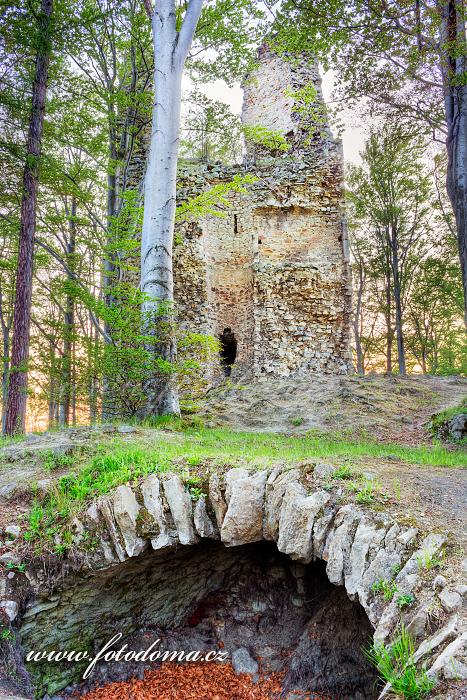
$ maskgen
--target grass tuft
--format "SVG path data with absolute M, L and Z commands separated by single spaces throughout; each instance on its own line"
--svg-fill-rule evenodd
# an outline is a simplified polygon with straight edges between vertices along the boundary
M 390 646 L 372 645 L 364 651 L 366 656 L 377 669 L 383 682 L 390 684 L 394 692 L 406 700 L 421 700 L 429 695 L 434 686 L 435 682 L 427 676 L 426 671 L 417 669 L 413 659 L 414 655 L 414 645 L 411 637 L 403 627 L 400 634 Z

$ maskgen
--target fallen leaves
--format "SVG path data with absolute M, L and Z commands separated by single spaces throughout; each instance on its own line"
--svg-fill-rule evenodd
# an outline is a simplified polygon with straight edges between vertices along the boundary
M 275 700 L 280 697 L 282 674 L 273 674 L 267 678 L 261 678 L 256 685 L 248 674 L 236 675 L 229 663 L 188 663 L 184 664 L 167 662 L 156 670 L 146 671 L 143 679 L 134 678 L 123 682 L 115 682 L 94 690 L 82 696 L 82 700 Z M 295 696 L 304 700 L 318 700 L 318 696 L 307 693 Z M 322 695 L 320 700 L 326 700 Z

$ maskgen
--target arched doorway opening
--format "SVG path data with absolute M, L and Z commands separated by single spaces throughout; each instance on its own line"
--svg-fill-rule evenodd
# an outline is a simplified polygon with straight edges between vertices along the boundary
M 219 337 L 221 347 L 220 350 L 220 357 L 225 376 L 231 376 L 232 367 L 235 362 L 237 354 L 237 341 L 235 336 L 230 327 L 226 327 Z

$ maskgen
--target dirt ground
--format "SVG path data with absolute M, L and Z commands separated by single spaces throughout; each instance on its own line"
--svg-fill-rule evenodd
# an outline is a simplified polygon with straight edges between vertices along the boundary
M 300 433 L 312 429 L 321 430 L 365 432 L 380 440 L 412 445 L 431 442 L 426 425 L 431 415 L 447 407 L 458 405 L 467 394 L 467 379 L 456 377 L 436 377 L 416 375 L 405 377 L 376 375 L 358 376 L 309 375 L 291 379 L 268 378 L 249 384 L 233 383 L 228 381 L 209 392 L 202 404 L 202 413 L 235 430 L 286 432 Z

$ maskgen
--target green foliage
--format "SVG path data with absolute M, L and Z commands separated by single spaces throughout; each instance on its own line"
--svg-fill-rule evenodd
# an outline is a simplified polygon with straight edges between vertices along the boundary
M 26 569 L 26 564 L 22 563 L 7 562 L 6 567 L 8 570 L 17 572 L 22 573 L 24 573 Z
M 413 660 L 414 654 L 414 645 L 412 639 L 403 626 L 400 633 L 390 646 L 373 645 L 364 650 L 367 657 L 378 671 L 383 681 L 391 685 L 392 691 L 406 700 L 421 700 L 429 695 L 435 684 L 434 680 L 430 679 L 424 670 L 418 670 Z
M 411 606 L 415 601 L 415 597 L 411 594 L 403 594 L 405 595 L 401 595 L 397 596 L 396 601 L 395 600 L 397 606 L 401 609 Z
M 439 429 L 447 422 L 451 420 L 455 416 L 461 414 L 467 414 L 467 397 L 465 397 L 460 405 L 448 408 L 443 410 L 436 414 L 431 417 L 431 424 L 430 426 L 433 434 L 436 434 Z
M 354 474 L 352 468 L 348 465 L 343 464 L 339 467 L 332 473 L 331 478 L 337 480 L 348 479 L 352 478 Z
M 439 556 L 434 552 L 428 549 L 426 549 L 419 554 L 417 558 L 417 562 L 420 568 L 424 569 L 429 570 L 440 567 L 442 563 L 442 554 Z
M 230 208 L 232 204 L 228 197 L 229 193 L 244 193 L 248 191 L 245 186 L 253 184 L 256 180 L 254 176 L 247 174 L 245 175 L 235 175 L 232 181 L 218 184 L 213 186 L 208 190 L 199 195 L 179 204 L 176 211 L 176 217 L 177 221 L 192 221 L 208 215 L 224 217 L 226 209 Z
M 136 448 L 128 450 L 116 450 L 112 453 L 92 458 L 89 464 L 83 468 L 76 474 L 72 474 L 61 478 L 58 485 L 59 493 L 71 501 L 78 501 L 83 502 L 99 495 L 107 493 L 115 487 L 119 485 L 147 475 L 151 473 L 161 473 L 167 471 L 170 463 L 156 452 L 147 452 L 143 449 Z
M 0 625 L 0 641 L 3 642 L 13 642 L 15 638 L 14 634 L 11 629 L 2 625 Z
M 298 416 L 290 419 L 290 422 L 293 426 L 298 427 L 304 424 L 304 418 L 299 416 Z
M 373 502 L 375 498 L 374 491 L 372 483 L 366 483 L 362 488 L 357 491 L 356 496 L 356 502 L 363 504 L 369 504 Z
M 203 92 L 195 91 L 189 95 L 189 109 L 182 122 L 182 137 L 180 145 L 180 157 L 200 160 L 219 161 L 229 164 L 240 162 L 242 155 L 242 128 L 240 118 L 231 111 L 229 105 L 219 101 L 210 99 Z
M 43 464 L 43 468 L 48 471 L 52 471 L 66 468 L 72 465 L 74 461 L 72 455 L 62 454 L 57 454 L 51 451 L 46 453 Z
M 450 231 L 440 216 L 433 186 L 433 174 L 428 172 L 424 159 L 426 144 L 423 138 L 413 130 L 388 122 L 377 129 L 373 129 L 362 153 L 362 165 L 348 169 L 348 203 L 356 308 L 354 327 L 360 372 L 371 369 L 392 371 L 396 353 L 396 291 L 400 297 L 402 318 L 400 330 L 404 340 L 407 367 L 411 370 L 442 374 L 465 373 L 467 357 L 462 318 L 462 289 L 456 251 L 450 242 Z M 387 359 L 392 353 L 392 365 Z
M 281 132 L 269 129 L 260 125 L 244 125 L 243 130 L 246 140 L 252 144 L 260 152 L 262 148 L 272 154 L 279 153 L 285 153 L 289 151 L 291 147 Z
M 387 581 L 381 578 L 377 581 L 373 583 L 371 591 L 375 594 L 382 593 L 383 597 L 386 602 L 390 602 L 393 598 L 397 590 L 397 586 L 394 581 Z
M 327 125 L 329 120 L 330 115 L 327 107 L 322 100 L 314 84 L 311 82 L 298 89 L 285 88 L 284 95 L 292 99 L 294 104 L 293 109 L 294 114 L 298 117 L 301 129 L 308 134 L 303 141 L 305 145 L 310 143 L 316 137 L 320 137 L 327 138 L 329 129 Z M 336 120 L 332 127 L 342 128 Z
M 200 477 L 195 475 L 190 475 L 189 473 L 182 476 L 186 489 L 189 493 L 191 498 L 194 502 L 198 501 L 202 497 L 206 495 L 202 487 L 202 481 Z M 190 458 L 186 461 L 189 465 L 191 461 L 191 466 L 198 466 L 198 460 L 196 459 Z

